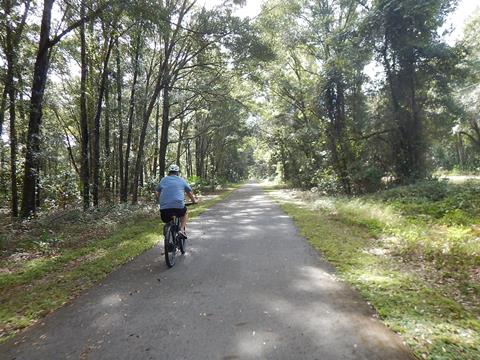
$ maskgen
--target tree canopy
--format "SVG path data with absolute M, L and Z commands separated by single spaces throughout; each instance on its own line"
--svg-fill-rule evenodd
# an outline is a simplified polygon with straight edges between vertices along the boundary
M 480 68 L 478 27 L 480 13 L 473 14 L 461 41 L 450 47 L 439 32 L 457 3 L 453 0 L 378 0 L 366 2 L 350 0 L 266 0 L 256 18 L 237 18 L 234 9 L 245 2 L 230 0 L 215 8 L 206 8 L 192 0 L 132 1 L 50 0 L 4 1 L 1 6 L 0 59 L 0 130 L 3 138 L 0 150 L 0 200 L 13 217 L 34 215 L 38 209 L 83 204 L 84 210 L 113 202 L 136 202 L 149 193 L 170 163 L 179 163 L 185 176 L 196 182 L 208 184 L 246 179 L 250 176 L 277 178 L 303 188 L 318 187 L 324 191 L 354 194 L 376 191 L 387 183 L 406 184 L 431 176 L 433 170 L 474 170 L 479 168 L 480 132 L 478 101 Z

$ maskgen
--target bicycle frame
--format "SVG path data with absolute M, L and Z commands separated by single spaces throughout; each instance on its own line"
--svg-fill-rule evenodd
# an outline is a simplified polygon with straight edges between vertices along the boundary
M 176 216 L 173 216 L 169 223 L 170 223 L 170 226 L 173 230 L 175 235 L 174 238 L 175 243 L 176 241 L 177 235 L 180 228 L 180 218 Z
M 172 267 L 175 265 L 175 261 L 177 249 L 180 250 L 181 254 L 185 254 L 185 239 L 183 236 L 179 241 L 179 233 L 181 226 L 181 217 L 176 216 L 174 215 L 164 226 L 163 230 L 164 234 L 164 245 L 165 259 L 168 267 Z M 192 204 L 186 204 L 187 207 Z

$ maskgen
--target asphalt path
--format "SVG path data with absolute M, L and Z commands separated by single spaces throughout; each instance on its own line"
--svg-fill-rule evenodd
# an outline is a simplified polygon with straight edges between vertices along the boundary
M 7 343 L 0 346 L 0 359 L 192 359 L 196 360 L 209 359 L 229 360 L 238 359 L 414 359 L 399 337 L 379 322 L 368 305 L 355 291 L 336 279 L 332 269 L 308 244 L 298 233 L 291 219 L 255 185 L 246 185 L 191 222 L 188 231 L 187 254 L 178 257 L 176 266 L 168 270 L 164 262 L 162 243 L 108 276 L 104 281 Z

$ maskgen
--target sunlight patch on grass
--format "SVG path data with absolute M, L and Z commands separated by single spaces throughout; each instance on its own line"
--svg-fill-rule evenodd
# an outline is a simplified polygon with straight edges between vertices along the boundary
M 447 274 L 443 258 L 436 263 L 427 263 L 426 258 L 435 259 L 442 251 L 446 252 L 457 269 L 467 269 L 472 263 L 472 252 L 469 259 L 465 259 L 465 252 L 473 248 L 478 249 L 478 244 L 465 241 L 470 233 L 461 227 L 448 228 L 403 217 L 390 205 L 360 199 L 332 198 L 318 199 L 318 195 L 305 192 L 282 190 L 274 190 L 269 193 L 293 219 L 301 234 L 336 267 L 338 276 L 358 289 L 364 298 L 374 306 L 383 322 L 402 336 L 418 357 L 432 359 L 480 359 L 480 322 L 474 306 L 467 309 L 448 295 L 453 293 L 448 287 L 430 283 L 430 279 L 417 266 L 429 266 L 442 280 Z M 459 236 L 454 240 L 444 237 L 450 232 Z M 454 290 L 462 289 L 463 285 L 458 285 Z M 473 297 L 472 291 L 464 296 Z M 453 248 L 445 249 L 446 244 Z M 462 261 L 468 265 L 458 263 Z

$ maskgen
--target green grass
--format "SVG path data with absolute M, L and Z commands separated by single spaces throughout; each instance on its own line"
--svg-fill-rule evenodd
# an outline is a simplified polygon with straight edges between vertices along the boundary
M 65 249 L 52 256 L 47 256 L 24 262 L 19 266 L 13 267 L 14 271 L 10 273 L 0 273 L 0 301 L 2 305 L 0 311 L 0 343 L 11 337 L 20 330 L 34 323 L 47 314 L 62 306 L 83 291 L 102 279 L 111 272 L 152 247 L 161 240 L 162 225 L 157 213 L 149 215 L 135 216 L 128 222 L 122 225 L 103 239 L 96 239 L 78 248 Z M 231 187 L 216 197 L 202 202 L 189 210 L 190 219 L 196 217 L 209 207 L 228 196 L 237 187 Z
M 357 288 L 376 309 L 381 319 L 390 327 L 401 335 L 419 358 L 438 359 L 480 359 L 480 317 L 479 300 L 480 288 L 477 280 L 470 275 L 479 265 L 480 246 L 475 228 L 479 218 L 479 212 L 467 210 L 473 221 L 467 225 L 458 223 L 446 222 L 444 215 L 430 214 L 428 210 L 439 204 L 454 204 L 461 209 L 470 209 L 477 198 L 460 206 L 456 205 L 472 196 L 472 186 L 468 185 L 463 197 L 457 195 L 463 192 L 446 185 L 446 192 L 440 196 L 433 194 L 438 190 L 435 185 L 420 184 L 416 187 L 405 187 L 363 198 L 328 198 L 305 192 L 271 191 L 272 195 L 293 219 L 303 235 L 335 266 L 340 277 Z M 424 198 L 423 207 L 409 206 L 420 198 Z

